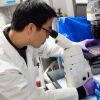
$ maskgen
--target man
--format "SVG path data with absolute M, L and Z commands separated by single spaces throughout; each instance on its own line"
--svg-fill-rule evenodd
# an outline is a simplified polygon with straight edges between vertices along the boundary
M 78 100 L 78 95 L 79 91 L 78 91 L 74 88 L 69 88 L 53 90 L 48 90 L 46 91 L 42 88 L 40 88 L 36 87 L 35 82 L 36 82 L 36 78 L 38 75 L 37 59 L 39 56 L 42 57 L 56 56 L 63 50 L 58 47 L 59 49 L 60 50 L 56 51 L 55 48 L 57 48 L 57 45 L 54 44 L 50 45 L 46 41 L 46 40 L 49 36 L 50 33 L 49 33 L 52 29 L 52 22 L 54 17 L 56 17 L 56 14 L 54 10 L 41 0 L 28 0 L 18 5 L 13 15 L 12 22 L 11 20 L 11 25 L 7 25 L 0 29 L 0 96 L 0 100 L 59 100 L 67 100 L 65 99 L 72 100 Z M 52 52 L 50 52 L 51 50 L 52 48 Z

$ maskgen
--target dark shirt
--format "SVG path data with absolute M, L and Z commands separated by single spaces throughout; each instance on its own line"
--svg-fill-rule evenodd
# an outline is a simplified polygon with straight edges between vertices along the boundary
M 9 30 L 10 32 L 10 27 L 6 28 L 5 28 L 3 32 L 5 36 L 11 45 L 17 50 L 21 57 L 22 56 L 23 57 L 27 65 L 26 51 L 27 47 L 28 46 L 26 46 L 22 48 L 18 48 L 13 44 L 8 35 Z

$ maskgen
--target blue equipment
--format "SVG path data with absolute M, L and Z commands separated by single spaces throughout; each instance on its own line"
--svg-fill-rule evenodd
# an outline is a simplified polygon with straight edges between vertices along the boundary
M 89 39 L 93 38 L 93 35 L 91 31 L 91 26 L 89 21 L 87 21 L 86 17 L 60 17 L 58 20 L 58 32 L 64 35 L 69 39 L 72 41 L 77 42 L 81 41 L 85 39 Z

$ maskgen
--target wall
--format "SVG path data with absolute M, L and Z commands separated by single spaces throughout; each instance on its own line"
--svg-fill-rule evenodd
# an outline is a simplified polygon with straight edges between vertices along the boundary
M 75 16 L 74 12 L 75 13 L 74 11 L 75 9 L 73 6 L 75 2 L 73 1 L 75 0 L 65 0 L 66 2 L 66 6 L 67 4 L 66 9 L 67 7 L 68 16 Z
M 67 13 L 67 7 L 66 9 L 67 4 L 66 6 L 66 0 L 53 0 L 53 5 L 57 13 L 57 9 L 61 8 L 61 10 L 63 14 L 66 13 Z
M 74 16 L 73 1 L 72 3 L 73 0 L 43 0 L 45 1 L 49 4 L 50 1 L 54 2 L 53 3 L 53 6 L 56 11 L 57 11 L 57 9 L 61 8 L 61 10 L 63 14 L 67 13 L 69 17 L 70 16 Z

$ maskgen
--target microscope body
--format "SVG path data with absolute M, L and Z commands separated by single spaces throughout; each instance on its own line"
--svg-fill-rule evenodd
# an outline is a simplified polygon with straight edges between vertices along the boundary
M 64 60 L 63 66 L 64 64 L 64 70 L 66 74 L 65 73 L 66 80 L 67 78 L 67 83 L 69 87 L 76 87 L 76 88 L 81 86 L 85 84 L 88 80 L 92 78 L 91 68 L 90 67 L 88 63 L 84 57 L 82 50 L 80 46 L 76 44 L 71 44 L 73 45 L 69 48 L 64 50 L 63 57 L 63 62 Z
M 64 49 L 64 51 L 62 55 L 64 69 L 65 75 L 67 81 L 68 87 L 76 87 L 76 88 L 81 86 L 85 84 L 85 82 L 92 78 L 92 74 L 91 69 L 89 65 L 89 64 L 84 57 L 81 47 L 76 43 L 71 42 L 71 41 L 64 36 L 60 34 L 58 34 L 55 38 L 56 41 L 55 42 Z M 53 37 L 52 34 L 51 36 Z

